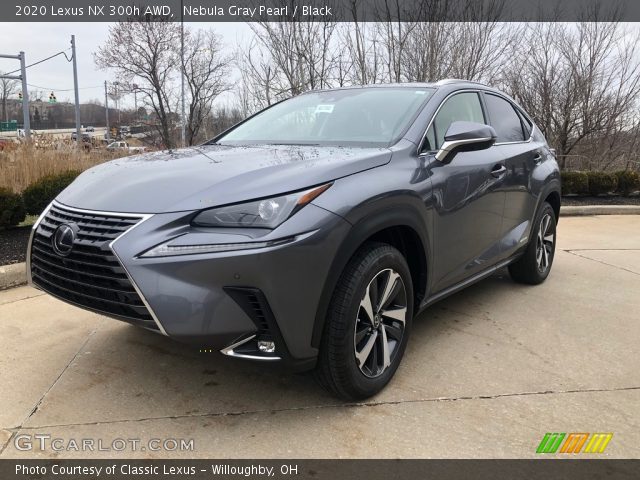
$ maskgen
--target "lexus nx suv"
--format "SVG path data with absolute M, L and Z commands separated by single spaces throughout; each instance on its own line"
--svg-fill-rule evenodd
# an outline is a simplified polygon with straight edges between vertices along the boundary
M 533 121 L 509 96 L 482 84 L 448 79 L 434 84 L 397 84 L 312 91 L 274 105 L 246 119 L 202 146 L 117 159 L 85 171 L 53 201 L 34 225 L 28 253 L 28 274 L 33 285 L 64 301 L 232 357 L 282 364 L 297 370 L 314 370 L 319 382 L 332 393 L 347 399 L 364 399 L 381 390 L 394 375 L 405 351 L 414 317 L 435 302 L 506 267 L 515 281 L 538 285 L 548 276 L 553 262 L 560 197 L 559 169 L 553 153 Z

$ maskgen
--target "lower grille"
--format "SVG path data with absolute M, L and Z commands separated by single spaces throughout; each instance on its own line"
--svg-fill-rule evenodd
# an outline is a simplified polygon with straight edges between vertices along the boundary
M 256 293 L 248 292 L 246 296 L 246 299 L 250 306 L 253 313 L 252 319 L 258 328 L 257 336 L 261 339 L 268 340 L 272 340 L 272 337 L 261 302 Z
M 233 298 L 235 302 L 239 305 L 254 323 L 257 330 L 256 337 L 262 340 L 272 341 L 273 337 L 267 317 L 270 313 L 265 310 L 270 310 L 263 293 L 259 289 L 244 287 L 224 287 L 224 291 Z
M 79 306 L 151 329 L 158 330 L 158 326 L 109 245 L 114 240 L 141 221 L 142 217 L 123 216 L 74 210 L 57 205 L 53 205 L 41 220 L 33 236 L 30 254 L 30 270 L 33 283 L 48 293 Z M 54 235 L 60 225 L 68 225 L 74 232 L 73 244 L 69 253 L 64 256 L 54 249 Z

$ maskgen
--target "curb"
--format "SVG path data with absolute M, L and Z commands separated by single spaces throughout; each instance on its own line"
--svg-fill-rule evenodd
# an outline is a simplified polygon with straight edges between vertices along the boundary
M 640 215 L 640 205 L 586 205 L 584 206 L 561 206 L 560 216 L 582 216 L 605 215 Z
M 26 266 L 26 262 L 0 266 L 0 290 L 6 289 L 26 284 L 27 283 Z

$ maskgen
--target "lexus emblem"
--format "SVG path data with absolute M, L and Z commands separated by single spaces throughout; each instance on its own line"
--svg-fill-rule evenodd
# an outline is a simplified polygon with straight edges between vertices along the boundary
M 71 252 L 75 240 L 76 234 L 74 226 L 67 224 L 62 224 L 55 230 L 52 241 L 54 251 L 59 255 L 64 256 L 68 256 Z

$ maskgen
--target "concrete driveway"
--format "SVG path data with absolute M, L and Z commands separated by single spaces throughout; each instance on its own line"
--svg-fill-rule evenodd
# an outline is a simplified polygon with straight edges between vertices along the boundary
M 559 249 L 551 275 L 543 286 L 529 287 L 512 283 L 507 274 L 497 275 L 439 303 L 416 320 L 406 356 L 394 380 L 385 391 L 365 404 L 346 405 L 323 393 L 309 375 L 290 375 L 213 354 L 204 354 L 160 336 L 67 305 L 26 286 L 0 293 L 0 457 L 180 458 L 427 457 L 532 457 L 545 432 L 613 432 L 613 436 L 603 456 L 639 458 L 640 432 L 640 216 L 599 216 L 562 218 L 559 227 Z M 91 438 L 113 448 L 115 439 L 135 439 L 148 446 L 148 439 L 193 440 L 193 450 L 151 451 L 147 448 L 76 452 L 68 443 Z M 41 434 L 61 439 L 60 450 L 17 450 L 15 438 L 28 439 Z

